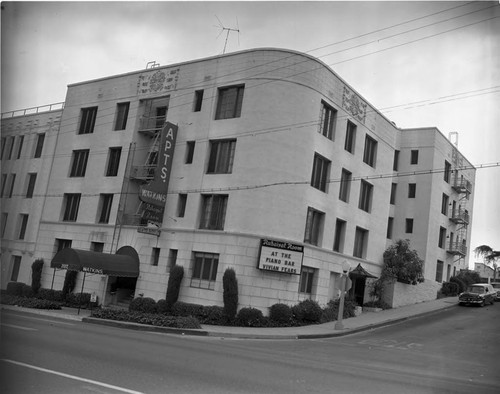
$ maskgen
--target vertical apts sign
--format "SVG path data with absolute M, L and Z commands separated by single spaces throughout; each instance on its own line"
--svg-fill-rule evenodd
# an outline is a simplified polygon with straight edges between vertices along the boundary
M 139 227 L 138 231 L 159 236 L 167 197 L 168 187 L 172 165 L 175 146 L 178 130 L 179 127 L 167 121 L 161 131 L 157 166 L 153 180 L 146 185 L 140 187 L 139 192 L 139 198 L 144 204 L 144 208 L 142 214 L 142 220 L 154 226 Z
M 261 239 L 258 267 L 260 270 L 276 272 L 288 274 L 300 275 L 302 266 L 303 256 L 303 246 L 286 242 L 267 239 Z

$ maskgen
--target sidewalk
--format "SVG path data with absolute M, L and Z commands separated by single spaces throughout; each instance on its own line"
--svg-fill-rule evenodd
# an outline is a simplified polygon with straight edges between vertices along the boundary
M 301 339 L 324 338 L 342 336 L 402 322 L 409 319 L 440 312 L 441 311 L 458 306 L 458 297 L 449 297 L 416 304 L 375 312 L 364 312 L 359 316 L 343 320 L 344 330 L 335 330 L 335 322 L 299 327 L 265 328 L 219 326 L 203 325 L 200 330 L 186 329 L 178 329 L 99 319 L 90 317 L 90 310 L 81 309 L 79 315 L 77 309 L 71 308 L 64 308 L 60 310 L 40 310 L 13 306 L 1 305 L 2 309 L 17 311 L 65 319 L 81 321 L 88 323 L 99 324 L 145 331 L 152 331 L 187 335 L 206 336 L 226 338 L 265 339 Z

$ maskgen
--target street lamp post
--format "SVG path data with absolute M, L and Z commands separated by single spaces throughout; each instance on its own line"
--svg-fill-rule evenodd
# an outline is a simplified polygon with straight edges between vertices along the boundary
M 335 324 L 335 329 L 338 330 L 342 330 L 344 329 L 343 320 L 343 316 L 345 296 L 345 291 L 348 274 L 348 273 L 350 269 L 350 265 L 348 261 L 344 260 L 343 264 L 342 262 L 342 267 L 343 273 L 341 277 L 341 293 L 339 307 L 338 316 L 337 320 Z

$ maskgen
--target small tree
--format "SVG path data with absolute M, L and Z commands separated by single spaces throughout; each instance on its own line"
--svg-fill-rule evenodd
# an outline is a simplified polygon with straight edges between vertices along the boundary
M 65 299 L 68 294 L 72 293 L 76 286 L 76 281 L 78 273 L 78 271 L 74 271 L 68 270 L 66 273 L 64 282 L 62 292 L 63 299 Z
M 480 283 L 481 279 L 479 273 L 475 271 L 469 270 L 461 270 L 456 276 L 456 278 L 460 279 L 467 286 L 468 286 L 475 283 Z
M 31 287 L 33 291 L 34 295 L 35 293 L 36 295 L 41 287 L 41 279 L 44 262 L 44 260 L 42 259 L 38 259 L 33 262 L 32 267 L 32 282 Z
M 391 282 L 398 281 L 409 284 L 415 285 L 424 281 L 423 274 L 423 268 L 424 262 L 418 255 L 417 251 L 410 249 L 410 240 L 398 240 L 395 244 L 387 248 L 383 254 L 384 264 L 381 275 L 381 280 Z
M 224 313 L 228 320 L 233 320 L 237 314 L 238 298 L 238 285 L 235 272 L 233 268 L 227 268 L 224 273 L 223 278 L 223 291 Z
M 179 296 L 181 284 L 184 274 L 184 270 L 183 266 L 177 265 L 173 265 L 170 271 L 170 275 L 168 281 L 166 297 L 166 309 L 169 310 L 177 301 Z

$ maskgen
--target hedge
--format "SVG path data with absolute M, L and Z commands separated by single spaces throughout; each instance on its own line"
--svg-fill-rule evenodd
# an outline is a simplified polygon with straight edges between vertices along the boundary
M 22 307 L 39 309 L 58 310 L 62 309 L 60 303 L 34 298 L 28 298 L 19 296 L 7 295 L 3 295 L 1 298 L 1 303 L 7 305 L 14 305 Z
M 167 316 L 155 313 L 145 313 L 121 310 L 103 309 L 97 309 L 92 312 L 92 317 L 96 318 L 120 321 L 125 321 L 156 326 L 176 328 L 197 329 L 201 328 L 200 324 L 196 318 L 192 317 L 179 317 Z

